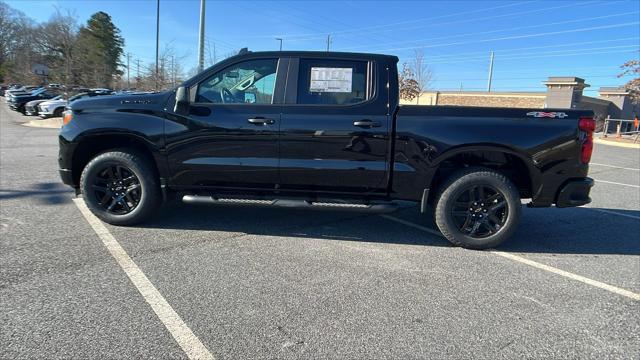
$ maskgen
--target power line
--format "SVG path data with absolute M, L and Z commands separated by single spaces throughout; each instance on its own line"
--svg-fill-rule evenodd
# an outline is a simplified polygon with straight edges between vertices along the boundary
M 403 44 L 414 43 L 427 40 L 429 41 L 460 37 L 483 35 L 508 31 L 520 30 L 533 28 L 554 26 L 555 25 L 562 25 L 571 23 L 598 20 L 615 17 L 640 14 L 640 12 L 625 12 L 616 14 L 586 18 L 576 19 L 565 21 L 550 23 L 546 23 L 519 27 L 515 27 L 481 32 L 477 32 L 451 35 L 420 40 L 413 40 L 385 43 L 377 43 L 373 46 L 380 46 L 394 44 Z M 359 46 L 344 47 L 339 50 L 350 50 L 369 47 L 372 45 L 357 45 Z
M 640 24 L 639 21 L 624 23 L 590 27 L 574 29 L 539 33 L 519 35 L 496 38 L 488 39 L 481 39 L 469 41 L 465 41 L 448 43 L 444 43 L 410 47 L 390 48 L 378 51 L 388 51 L 411 50 L 419 48 L 427 48 L 442 47 L 458 45 L 476 44 L 479 43 L 499 41 L 520 39 L 563 34 L 608 29 L 636 25 Z
M 433 17 L 429 17 L 403 21 L 378 25 L 363 27 L 347 30 L 340 30 L 331 32 L 334 34 L 358 33 L 365 30 L 392 27 L 403 24 L 427 21 L 442 18 L 458 16 L 481 12 L 515 6 L 520 6 L 527 3 L 532 3 L 536 1 L 529 1 L 527 2 L 513 3 L 486 8 L 476 10 L 453 13 Z M 324 36 L 319 33 L 308 33 L 304 34 L 298 34 L 288 35 L 287 39 L 294 37 L 301 37 L 314 36 L 323 38 Z M 267 38 L 277 36 L 282 36 L 282 34 L 273 34 L 267 35 L 254 36 L 253 38 Z
M 382 25 L 365 27 L 350 30 L 338 31 L 332 31 L 333 34 L 342 34 L 357 33 L 366 30 L 370 33 L 375 32 L 382 32 L 408 30 L 412 30 L 429 27 L 465 23 L 476 21 L 489 20 L 506 17 L 510 17 L 529 14 L 544 11 L 554 10 L 578 6 L 584 7 L 604 3 L 601 1 L 590 1 L 590 2 L 566 4 L 564 5 L 541 8 L 503 14 L 487 16 L 488 17 L 469 18 L 465 17 L 463 20 L 459 20 L 444 22 L 428 22 L 434 18 L 426 18 L 406 21 L 399 23 L 418 22 L 425 22 L 425 24 L 411 27 L 396 27 L 397 23 L 386 24 Z M 489 10 L 490 8 L 483 9 L 468 12 L 459 13 L 456 15 L 461 15 Z M 388 27 L 393 26 L 391 29 L 377 30 L 369 30 L 377 28 Z M 288 37 L 300 37 L 303 35 L 291 35 Z M 455 14 L 450 14 L 445 17 L 453 16 Z M 614 2 L 607 2 L 608 6 Z M 317 36 L 320 34 L 308 34 Z M 503 7 L 507 7 L 505 6 L 499 6 L 498 8 Z
M 604 43 L 608 43 L 621 41 L 634 40 L 639 40 L 639 37 L 627 37 L 629 38 L 624 38 L 604 40 L 596 41 L 576 42 L 561 44 L 550 45 L 536 46 L 516 48 L 502 49 L 495 50 L 496 54 L 497 53 L 503 54 L 513 52 L 518 52 L 521 50 L 544 49 L 553 48 L 571 47 L 577 45 L 586 45 Z M 459 53 L 448 55 L 440 55 L 430 56 L 429 59 L 438 60 L 452 58 L 450 59 L 459 58 L 460 56 L 477 55 L 482 56 L 482 54 L 486 54 L 486 50 L 484 51 L 471 52 L 463 53 Z
M 569 49 L 529 53 L 509 54 L 499 59 L 503 60 L 508 59 L 534 58 L 550 56 L 558 53 L 572 55 L 580 54 L 589 51 L 637 48 L 637 45 L 621 45 L 619 46 L 600 47 Z M 444 63 L 454 63 L 458 61 L 464 62 L 483 61 L 486 59 L 486 54 L 485 57 L 479 56 L 470 57 L 466 56 L 462 59 L 458 56 L 453 56 L 442 58 L 437 58 L 429 64 Z M 460 59 L 458 60 L 450 61 L 453 59 Z M 495 52 L 500 55 L 498 51 Z

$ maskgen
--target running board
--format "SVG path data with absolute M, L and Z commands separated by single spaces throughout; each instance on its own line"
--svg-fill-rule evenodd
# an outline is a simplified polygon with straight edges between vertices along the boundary
M 298 208 L 309 209 L 332 210 L 359 211 L 377 213 L 389 213 L 398 209 L 398 205 L 390 202 L 385 203 L 365 204 L 324 201 L 319 201 L 315 202 L 303 200 L 279 199 L 270 200 L 258 199 L 228 198 L 216 198 L 211 196 L 193 195 L 183 195 L 182 202 L 190 204 L 202 204 L 233 205 L 261 206 L 274 207 Z

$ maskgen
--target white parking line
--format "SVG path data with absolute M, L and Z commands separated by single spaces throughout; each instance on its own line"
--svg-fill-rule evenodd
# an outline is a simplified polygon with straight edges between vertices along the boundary
M 614 211 L 606 210 L 604 209 L 594 208 L 584 207 L 587 209 L 604 213 L 620 216 L 629 218 L 636 219 L 640 220 L 640 216 L 636 216 L 627 214 L 621 213 Z
M 624 296 L 636 301 L 640 301 L 640 294 L 588 278 L 547 265 L 513 254 L 494 250 L 488 250 L 490 253 L 515 261 L 552 273 L 574 280 L 596 287 L 609 291 L 616 294 Z M 420 230 L 442 237 L 442 234 L 434 230 L 390 215 L 380 215 L 383 217 L 390 220 L 419 229 Z
M 193 333 L 171 306 L 140 269 L 99 219 L 93 215 L 80 198 L 74 198 L 74 202 L 82 214 L 102 241 L 104 245 L 114 258 L 146 301 L 151 307 L 163 324 L 186 354 L 189 359 L 215 359 L 209 351 Z
M 593 179 L 598 183 L 604 183 L 616 185 L 625 186 L 629 187 L 640 188 L 640 185 L 636 185 L 623 183 L 607 181 L 598 179 Z
M 619 169 L 636 171 L 640 171 L 640 169 L 636 168 L 623 167 L 611 165 L 590 162 L 589 165 L 594 165 L 598 166 L 609 167 Z

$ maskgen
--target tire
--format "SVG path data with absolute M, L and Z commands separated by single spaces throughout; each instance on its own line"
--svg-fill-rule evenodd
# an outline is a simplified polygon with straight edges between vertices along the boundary
M 102 153 L 90 160 L 83 170 L 80 181 L 80 187 L 85 203 L 92 213 L 105 222 L 115 225 L 131 225 L 143 222 L 156 212 L 162 201 L 158 177 L 148 158 L 135 151 L 128 149 L 118 149 Z
M 64 108 L 56 108 L 53 113 L 53 117 L 61 117 L 64 110 Z
M 446 239 L 455 245 L 472 249 L 483 249 L 492 248 L 502 243 L 513 235 L 517 228 L 521 214 L 521 206 L 519 193 L 514 183 L 502 174 L 493 170 L 485 168 L 467 168 L 452 175 L 441 187 L 436 199 L 434 214 L 436 224 Z

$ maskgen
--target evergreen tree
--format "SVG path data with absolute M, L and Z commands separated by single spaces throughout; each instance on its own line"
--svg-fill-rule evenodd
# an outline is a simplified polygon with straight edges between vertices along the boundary
M 79 82 L 90 86 L 103 87 L 111 87 L 114 77 L 122 75 L 120 59 L 123 53 L 124 40 L 120 34 L 120 30 L 114 25 L 110 16 L 103 12 L 97 12 L 91 16 L 86 25 L 81 27 L 78 35 L 78 39 L 74 58 L 76 71 L 75 72 L 79 77 Z

